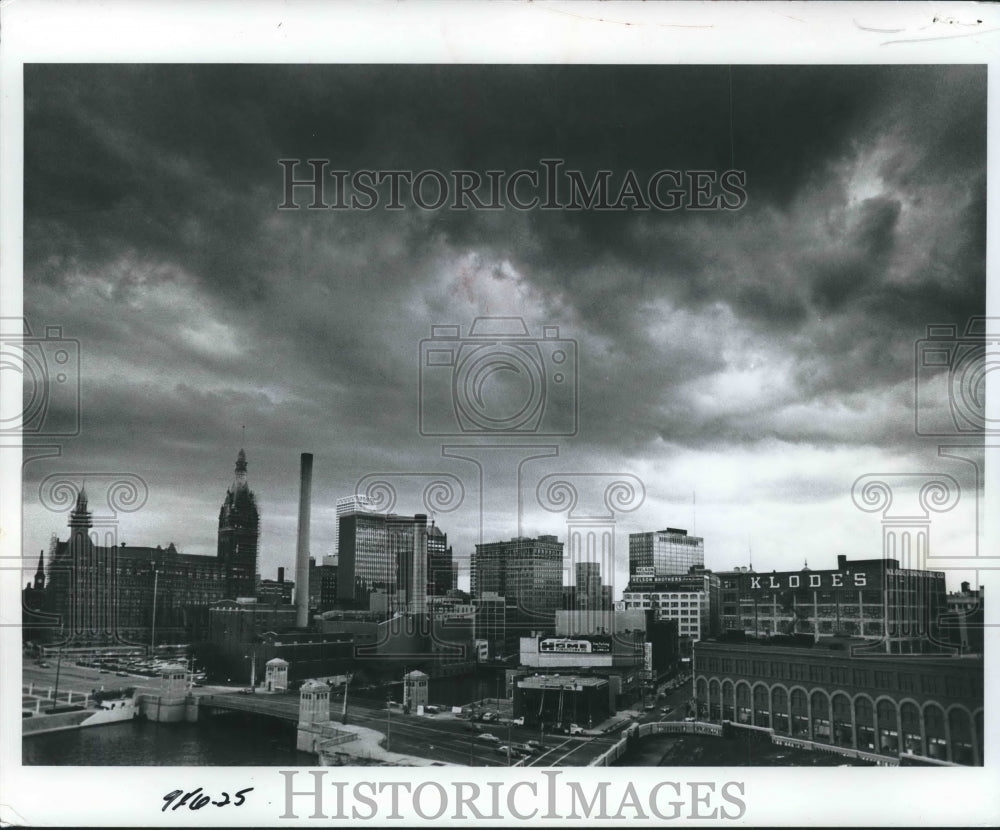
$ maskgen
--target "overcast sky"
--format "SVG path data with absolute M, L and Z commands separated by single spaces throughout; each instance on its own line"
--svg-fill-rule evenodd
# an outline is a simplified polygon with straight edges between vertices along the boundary
M 39 505 L 39 482 L 55 472 L 87 477 L 94 513 L 106 512 L 100 472 L 134 472 L 149 485 L 144 507 L 120 516 L 119 538 L 135 546 L 175 543 L 182 552 L 214 555 L 218 512 L 241 445 L 262 512 L 261 571 L 266 578 L 294 562 L 299 452 L 314 453 L 312 553 L 334 552 L 334 502 L 372 473 L 452 473 L 464 486 L 462 505 L 435 513 L 465 571 L 474 543 L 512 537 L 519 530 L 513 460 L 543 450 L 509 450 L 485 466 L 483 493 L 474 464 L 441 455 L 443 447 L 482 439 L 420 435 L 420 412 L 436 423 L 455 415 L 437 385 L 421 402 L 421 342 L 436 324 L 469 326 L 477 316 L 521 316 L 533 337 L 556 325 L 576 372 L 556 392 L 549 362 L 540 395 L 544 423 L 578 425 L 576 436 L 495 440 L 557 447 L 522 466 L 520 532 L 566 534 L 566 515 L 537 507 L 536 487 L 542 476 L 557 472 L 629 474 L 645 484 L 645 501 L 617 518 L 617 594 L 625 580 L 628 532 L 673 526 L 704 536 L 707 566 L 723 570 L 752 561 L 756 570 L 835 567 L 836 555 L 881 556 L 881 515 L 861 512 L 851 501 L 851 484 L 865 473 L 948 472 L 965 488 L 962 502 L 931 525 L 932 553 L 962 556 L 976 553 L 974 481 L 968 464 L 938 457 L 936 439 L 914 435 L 914 347 L 931 323 L 955 324 L 985 313 L 986 75 L 984 67 L 126 66 L 25 66 L 24 308 L 35 334 L 54 324 L 81 343 L 81 433 L 62 442 L 62 455 L 25 466 L 24 546 L 35 557 L 55 532 L 65 539 L 67 515 Z M 419 209 L 283 210 L 281 158 L 319 158 L 342 170 L 540 170 L 541 159 L 562 159 L 569 170 L 609 170 L 616 189 L 631 170 L 642 183 L 658 170 L 746 171 L 746 202 L 739 210 L 425 210 Z M 485 379 L 485 407 L 508 407 L 525 377 L 503 371 Z M 429 477 L 396 475 L 398 513 L 428 512 L 419 494 Z M 939 400 L 930 420 L 947 417 L 947 400 Z M 427 384 L 453 370 L 434 365 Z

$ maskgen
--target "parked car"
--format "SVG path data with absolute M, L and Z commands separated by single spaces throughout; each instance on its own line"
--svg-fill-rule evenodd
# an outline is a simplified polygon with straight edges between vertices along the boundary
M 122 677 L 128 677 L 129 673 L 126 671 L 120 670 L 116 672 L 116 675 Z
M 525 745 L 528 749 L 538 749 L 543 747 L 543 745 L 540 741 L 534 740 L 528 740 Z
M 506 745 L 500 745 L 495 748 L 495 751 L 499 754 L 506 754 L 513 751 L 512 748 Z
M 498 712 L 489 711 L 482 714 L 481 719 L 485 722 L 489 722 L 494 721 L 498 719 Z
M 512 719 L 511 724 L 518 726 L 524 726 L 524 716 L 519 716 L 519 717 Z

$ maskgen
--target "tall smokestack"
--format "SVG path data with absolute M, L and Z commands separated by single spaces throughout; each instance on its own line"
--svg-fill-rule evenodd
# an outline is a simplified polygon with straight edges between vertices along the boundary
M 295 594 L 296 598 L 296 627 L 305 628 L 308 624 L 309 600 L 309 560 L 311 497 L 311 485 L 313 457 L 312 453 L 302 453 L 300 457 L 300 499 L 299 504 Z

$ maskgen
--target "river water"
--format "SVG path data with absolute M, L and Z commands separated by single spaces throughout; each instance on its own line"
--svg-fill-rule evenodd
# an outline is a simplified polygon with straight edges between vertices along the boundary
M 294 726 L 265 718 L 244 719 L 236 714 L 222 717 L 207 718 L 197 723 L 158 724 L 141 718 L 116 724 L 42 734 L 25 739 L 22 744 L 22 765 L 62 765 L 85 766 L 115 765 L 212 766 L 316 766 L 316 756 L 295 750 Z
M 23 740 L 22 765 L 162 765 L 190 766 L 207 765 L 230 766 L 316 766 L 316 756 L 295 750 L 295 731 L 292 725 L 265 718 L 246 718 L 235 714 L 207 718 L 195 723 L 158 724 L 141 719 L 111 725 L 48 733 Z M 503 672 L 484 671 L 471 676 L 431 678 L 429 696 L 431 702 L 446 705 L 461 705 L 503 692 Z M 366 699 L 383 700 L 388 696 L 401 703 L 402 683 L 351 693 Z

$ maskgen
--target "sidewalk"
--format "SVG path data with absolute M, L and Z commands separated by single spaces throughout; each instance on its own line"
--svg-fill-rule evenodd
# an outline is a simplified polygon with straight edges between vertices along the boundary
M 338 731 L 355 733 L 357 737 L 353 740 L 331 747 L 329 751 L 320 753 L 320 762 L 322 766 L 340 765 L 330 762 L 339 756 L 372 761 L 379 764 L 407 766 L 453 766 L 455 765 L 416 756 L 388 751 L 382 746 L 385 740 L 385 735 L 377 730 L 362 726 L 350 724 L 335 724 Z
M 592 736 L 600 735 L 608 732 L 619 726 L 623 726 L 632 723 L 634 719 L 640 717 L 642 713 L 637 710 L 623 710 L 616 713 L 604 721 L 600 723 L 592 729 L 584 729 L 582 734 Z

